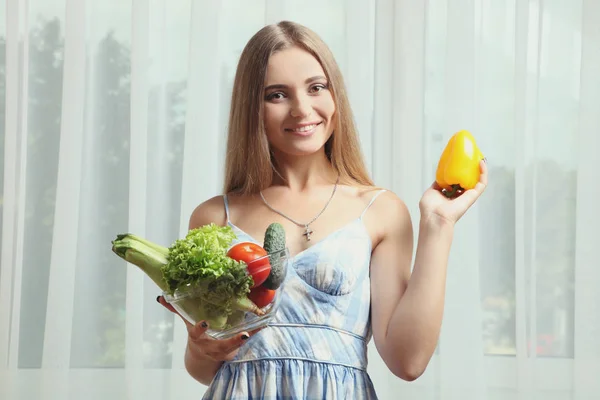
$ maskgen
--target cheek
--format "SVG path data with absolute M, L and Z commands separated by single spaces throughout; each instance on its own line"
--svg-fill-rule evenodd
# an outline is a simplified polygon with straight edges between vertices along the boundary
M 267 104 L 264 108 L 264 122 L 266 127 L 276 127 L 281 126 L 285 118 L 285 114 L 286 112 L 284 108 L 280 105 Z
M 323 96 L 323 97 L 319 99 L 317 107 L 321 112 L 321 114 L 331 120 L 333 117 L 335 113 L 335 104 L 332 97 L 330 96 Z

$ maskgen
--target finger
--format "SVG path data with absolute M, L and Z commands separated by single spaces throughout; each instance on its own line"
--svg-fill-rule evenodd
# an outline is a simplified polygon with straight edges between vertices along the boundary
M 212 346 L 216 348 L 211 353 L 227 353 L 232 351 L 244 344 L 248 339 L 263 329 L 264 327 L 257 328 L 248 332 L 243 332 L 231 338 L 222 340 L 217 340 L 205 334 L 209 327 L 207 321 L 201 321 L 190 329 L 190 336 L 193 342 L 202 346 Z
M 248 339 L 263 329 L 265 328 L 263 327 L 246 332 L 242 332 L 229 339 L 216 340 L 206 336 L 198 340 L 196 343 L 198 349 L 202 349 L 202 354 L 211 358 L 217 361 L 229 360 L 235 351 L 239 349 L 242 345 L 246 343 Z
M 481 170 L 480 179 L 480 183 L 485 184 L 483 185 L 487 186 L 488 180 L 488 169 L 487 160 L 485 157 L 480 163 L 480 172 Z
M 458 201 L 463 202 L 465 208 L 469 208 L 475 203 L 485 190 L 485 185 L 479 181 L 474 188 L 466 191 L 461 195 L 454 200 Z
M 186 322 L 188 326 L 188 333 L 192 341 L 197 341 L 195 342 L 202 340 L 206 338 L 205 334 L 209 328 L 208 322 L 204 321 L 200 321 L 194 325 L 190 324 Z
M 160 296 L 157 296 L 156 301 L 164 307 L 168 309 L 170 311 L 176 314 L 178 314 L 178 312 L 174 309 L 172 305 L 167 302 L 166 301 L 162 295 L 158 295 Z
M 488 173 L 487 160 L 484 158 L 485 159 L 481 160 L 479 165 L 480 169 L 480 175 L 479 180 L 474 189 L 477 193 L 478 196 L 481 195 L 487 186 L 488 182 Z
M 249 334 L 244 332 L 237 335 L 231 338 L 227 339 L 213 340 L 215 339 L 203 339 L 197 342 L 198 346 L 203 349 L 204 353 L 211 358 L 218 360 L 226 360 L 233 352 L 237 350 L 247 341 L 250 336 Z
M 242 332 L 231 338 L 223 340 L 218 341 L 217 346 L 218 351 L 225 355 L 230 353 L 243 345 L 250 337 L 249 332 Z

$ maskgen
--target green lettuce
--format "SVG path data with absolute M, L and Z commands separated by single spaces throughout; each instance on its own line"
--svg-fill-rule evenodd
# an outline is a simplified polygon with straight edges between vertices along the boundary
M 196 320 L 204 319 L 208 321 L 212 328 L 226 327 L 228 318 L 237 311 L 249 311 L 261 316 L 262 312 L 247 296 L 253 284 L 253 278 L 248 274 L 246 264 L 228 257 L 227 252 L 236 236 L 229 226 L 219 226 L 215 224 L 209 224 L 204 226 L 190 230 L 184 238 L 178 239 L 167 248 L 130 233 L 118 235 L 112 243 L 112 251 L 123 259 L 137 266 L 143 271 L 166 293 L 173 295 L 188 295 L 178 303 L 182 308 Z M 239 320 L 239 312 L 234 317 Z

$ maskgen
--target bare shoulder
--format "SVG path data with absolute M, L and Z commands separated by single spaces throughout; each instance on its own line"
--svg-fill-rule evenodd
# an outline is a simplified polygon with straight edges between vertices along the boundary
M 380 216 L 381 218 L 390 219 L 390 217 L 403 218 L 410 218 L 409 211 L 405 203 L 397 194 L 390 190 L 386 189 L 373 204 L 374 212 Z
M 366 201 L 370 201 L 373 197 L 377 195 L 376 199 L 372 204 L 369 211 L 365 217 L 366 222 L 371 225 L 376 233 L 377 243 L 381 242 L 384 238 L 392 236 L 403 236 L 408 234 L 412 235 L 412 223 L 409 210 L 404 201 L 394 192 L 388 189 L 378 195 L 383 188 L 369 188 L 364 190 L 363 195 Z
M 377 196 L 376 201 L 373 201 L 372 207 L 372 213 L 377 215 L 378 218 L 387 219 L 391 216 L 398 217 L 410 217 L 408 209 L 404 201 L 394 192 L 388 189 L 379 187 L 358 187 L 359 195 L 363 198 L 365 202 L 369 202 L 374 199 L 374 196 Z
M 197 227 L 213 223 L 221 226 L 226 224 L 226 216 L 223 197 L 222 194 L 211 198 L 203 202 L 196 207 L 191 214 L 189 221 L 189 229 L 193 229 Z

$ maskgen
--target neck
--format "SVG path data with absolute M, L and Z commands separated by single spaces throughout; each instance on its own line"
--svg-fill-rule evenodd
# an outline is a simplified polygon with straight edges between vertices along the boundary
M 315 186 L 327 184 L 333 184 L 337 180 L 338 174 L 333 168 L 324 151 L 308 156 L 294 156 L 275 154 L 276 168 L 279 174 L 274 174 L 273 185 L 278 186 L 286 186 L 294 191 L 301 192 Z

